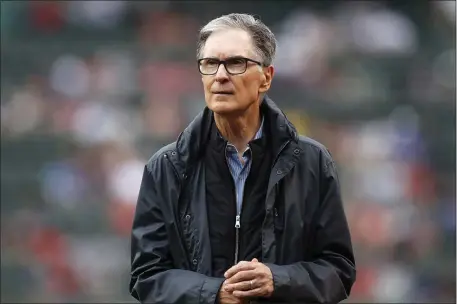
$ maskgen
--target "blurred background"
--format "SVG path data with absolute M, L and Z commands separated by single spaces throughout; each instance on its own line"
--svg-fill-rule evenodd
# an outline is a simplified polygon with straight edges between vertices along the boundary
M 162 145 L 175 140 L 180 132 L 205 105 L 200 77 L 195 62 L 195 45 L 198 29 L 211 19 L 230 12 L 245 12 L 258 15 L 276 33 L 279 44 L 275 64 L 277 72 L 270 95 L 285 112 L 300 132 L 324 143 L 331 151 L 338 165 L 345 205 L 352 233 L 358 267 L 358 278 L 348 302 L 430 302 L 455 303 L 455 202 L 456 79 L 455 74 L 455 1 L 302 2 L 166 1 L 139 2 L 135 1 L 1 1 L 1 302 L 133 302 L 128 293 L 129 265 L 129 234 L 144 164 Z

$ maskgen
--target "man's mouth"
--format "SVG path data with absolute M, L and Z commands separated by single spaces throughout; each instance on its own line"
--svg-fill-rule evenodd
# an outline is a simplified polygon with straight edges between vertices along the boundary
M 233 93 L 234 92 L 226 91 L 217 91 L 212 93 L 215 94 L 228 95 L 232 95 Z

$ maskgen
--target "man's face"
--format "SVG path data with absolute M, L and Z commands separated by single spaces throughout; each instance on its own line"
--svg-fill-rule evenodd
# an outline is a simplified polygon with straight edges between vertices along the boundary
M 273 67 L 262 67 L 253 62 L 248 61 L 246 70 L 243 74 L 232 75 L 227 72 L 223 64 L 220 65 L 215 75 L 202 75 L 206 103 L 209 109 L 219 114 L 226 114 L 239 112 L 243 112 L 251 106 L 259 103 L 259 95 L 267 91 L 270 87 L 274 71 Z M 244 57 L 260 62 L 261 59 L 254 51 L 252 40 L 247 32 L 240 30 L 226 30 L 213 33 L 207 40 L 202 52 L 202 58 L 214 58 L 220 60 L 225 60 L 234 57 Z M 220 92 L 228 93 L 230 94 L 220 94 Z

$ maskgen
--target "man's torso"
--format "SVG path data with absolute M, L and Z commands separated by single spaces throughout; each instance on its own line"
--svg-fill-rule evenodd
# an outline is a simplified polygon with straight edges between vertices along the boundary
M 212 276 L 222 277 L 224 272 L 238 261 L 243 260 L 251 260 L 255 257 L 261 261 L 261 230 L 265 212 L 264 205 L 271 162 L 271 153 L 268 148 L 267 137 L 258 133 L 255 139 L 249 145 L 244 164 L 236 160 L 237 152 L 228 150 L 232 148 L 221 137 L 213 136 L 205 152 L 204 161 L 208 223 L 212 260 Z M 239 226 L 235 225 L 239 216 Z

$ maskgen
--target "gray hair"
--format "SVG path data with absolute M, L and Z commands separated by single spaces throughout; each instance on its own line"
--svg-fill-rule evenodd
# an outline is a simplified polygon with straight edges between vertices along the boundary
M 207 40 L 211 34 L 217 31 L 232 29 L 240 29 L 245 31 L 251 36 L 254 46 L 256 54 L 262 59 L 262 63 L 267 66 L 271 65 L 275 55 L 277 42 L 275 37 L 271 30 L 262 22 L 253 16 L 248 14 L 232 13 L 233 14 L 224 15 L 212 20 L 201 29 L 198 36 L 197 45 L 197 59 L 201 58 L 203 48 Z

